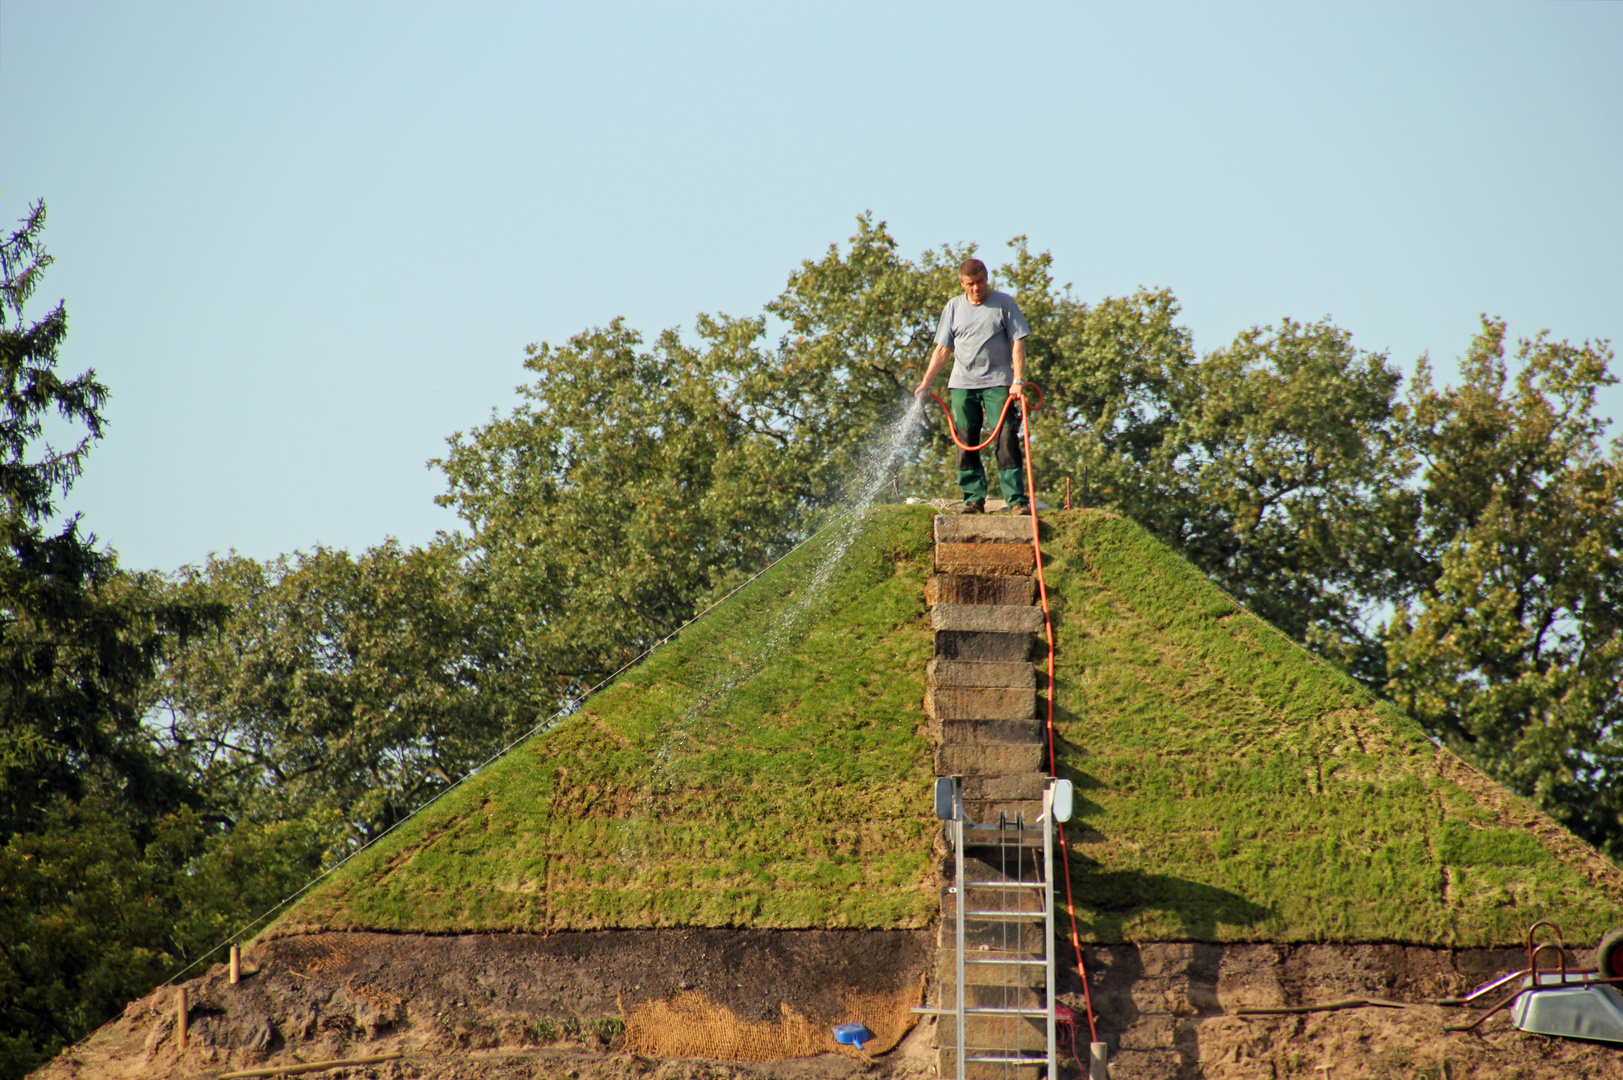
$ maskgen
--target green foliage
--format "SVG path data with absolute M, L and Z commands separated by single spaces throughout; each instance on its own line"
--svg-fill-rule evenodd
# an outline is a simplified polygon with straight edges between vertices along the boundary
M 0 837 L 35 827 L 52 795 L 80 796 L 87 762 L 103 763 L 130 797 L 152 807 L 173 807 L 178 795 L 139 739 L 139 691 L 155 660 L 162 624 L 185 624 L 185 611 L 146 608 L 131 591 L 115 586 L 115 559 L 79 533 L 77 518 L 53 532 L 46 527 L 54 512 L 53 491 L 65 493 L 80 470 L 90 443 L 102 433 L 106 390 L 91 370 L 66 381 L 56 373 L 57 352 L 66 334 L 66 312 L 60 303 L 39 322 L 28 323 L 23 310 L 51 260 L 40 244 L 45 208 L 36 202 L 18 230 L 0 243 L 4 280 L 0 293 L 0 562 Z M 87 431 L 70 451 L 41 444 L 44 417 L 51 412 Z
M 311 840 L 297 824 L 239 828 L 225 835 L 207 828 L 195 811 L 185 807 L 148 823 L 132 821 L 128 805 L 98 785 L 80 802 L 52 799 L 35 830 L 13 835 L 0 853 L 0 1076 L 21 1076 L 59 1047 L 87 1033 L 191 959 L 204 957 L 249 919 L 291 893 L 315 868 Z
M 160 597 L 153 576 L 121 574 L 113 554 L 79 532 L 76 518 L 52 529 L 54 492 L 66 493 L 102 427 L 107 391 L 91 371 L 63 380 L 55 369 L 67 322 L 61 303 L 38 322 L 29 323 L 23 310 L 50 259 L 40 244 L 45 208 L 36 203 L 17 231 L 0 243 L 5 282 L 0 290 L 0 663 L 0 1077 L 19 1077 L 140 995 L 179 964 L 203 954 L 254 905 L 285 894 L 291 879 L 312 869 L 296 826 L 278 825 L 222 836 L 197 814 L 198 793 L 159 751 L 142 722 L 152 677 L 167 651 L 220 616 L 217 607 L 188 597 Z M 68 451 L 42 444 L 43 419 L 49 412 L 86 432 Z
M 228 824 L 302 821 L 323 834 L 333 856 L 380 833 L 533 723 L 530 711 L 514 715 L 512 698 L 500 692 L 506 664 L 487 612 L 478 608 L 456 553 L 446 544 L 406 551 L 391 541 L 355 557 L 325 548 L 264 564 L 233 554 L 178 573 L 167 595 L 222 606 L 231 612 L 215 632 L 195 638 L 167 664 L 157 691 L 157 717 L 173 759 L 187 764 L 197 788 L 210 794 L 212 811 Z
M 467 545 L 482 602 L 507 625 L 511 661 L 528 674 L 533 694 L 551 696 L 552 707 L 618 667 L 690 618 L 700 601 L 727 590 L 803 536 L 802 512 L 818 495 L 812 456 L 739 376 L 765 364 L 758 351 L 761 322 L 701 318 L 702 349 L 690 347 L 668 330 L 649 348 L 620 322 L 575 336 L 564 347 L 532 346 L 526 364 L 536 381 L 519 389 L 524 401 L 512 414 L 452 440 L 442 467 L 452 490 L 439 501 L 454 506 L 472 529 Z
M 1383 544 L 1381 500 L 1404 476 L 1404 456 L 1397 451 L 1392 398 L 1400 377 L 1383 357 L 1356 351 L 1348 334 L 1325 321 L 1245 330 L 1234 343 L 1195 362 L 1186 336 L 1171 324 L 1178 307 L 1169 293 L 1143 293 L 1073 312 L 1076 334 L 1058 339 L 1037 370 L 1052 377 L 1061 409 L 1035 426 L 1048 485 L 1067 474 L 1079 480 L 1082 500 L 1138 520 L 1254 610 L 1301 640 L 1313 639 L 1360 672 L 1379 672 L 1379 657 L 1363 627 L 1363 608 L 1381 587 L 1375 557 Z
M 1462 386 L 1436 390 L 1424 363 L 1409 396 L 1412 417 L 1407 438 L 1424 464 L 1414 544 L 1395 565 L 1411 589 L 1386 630 L 1393 698 L 1436 736 L 1615 858 L 1623 858 L 1623 507 L 1623 441 L 1602 449 L 1605 421 L 1593 414 L 1596 388 L 1616 382 L 1607 369 L 1612 355 L 1603 345 L 1555 343 L 1543 335 L 1520 343 L 1513 376 L 1505 361 L 1505 324 L 1488 320 L 1461 364 Z

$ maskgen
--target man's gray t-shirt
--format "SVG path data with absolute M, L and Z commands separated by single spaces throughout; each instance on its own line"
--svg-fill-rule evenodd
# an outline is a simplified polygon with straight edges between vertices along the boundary
M 1011 385 L 1013 380 L 1012 345 L 1015 340 L 1029 336 L 1029 328 L 1013 297 L 998 291 L 991 291 L 980 305 L 971 304 L 965 295 L 956 296 L 947 303 L 940 319 L 935 341 L 937 345 L 954 349 L 954 362 L 948 384 L 949 388 L 977 389 Z

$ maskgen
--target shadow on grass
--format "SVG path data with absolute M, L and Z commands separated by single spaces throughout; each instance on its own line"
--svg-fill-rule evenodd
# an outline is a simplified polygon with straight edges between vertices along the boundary
M 1149 912 L 1159 912 L 1179 924 L 1179 939 L 1201 941 L 1216 940 L 1219 926 L 1238 927 L 1252 926 L 1272 918 L 1274 911 L 1231 891 L 1171 875 L 1136 871 L 1114 871 L 1094 866 L 1073 866 L 1072 881 L 1079 914 L 1088 921 L 1088 930 L 1100 941 L 1121 941 L 1126 923 Z
M 1103 842 L 1107 836 L 1088 820 L 1096 820 L 1104 808 L 1085 793 L 1100 792 L 1105 786 L 1095 777 L 1072 766 L 1063 770 L 1075 787 L 1073 816 L 1065 829 L 1068 842 L 1078 845 L 1070 850 L 1071 879 L 1079 915 L 1087 919 L 1090 932 L 1100 941 L 1122 941 L 1125 924 L 1150 912 L 1159 912 L 1179 924 L 1181 940 L 1215 940 L 1219 926 L 1250 927 L 1274 917 L 1274 910 L 1232 891 L 1174 875 L 1136 870 L 1115 870 L 1089 856 L 1080 845 Z M 1073 748 L 1070 760 L 1083 756 Z

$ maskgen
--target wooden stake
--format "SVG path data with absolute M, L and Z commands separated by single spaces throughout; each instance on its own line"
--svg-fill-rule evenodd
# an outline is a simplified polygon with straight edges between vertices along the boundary
M 231 944 L 229 954 L 229 983 L 234 986 L 240 982 L 240 946 L 236 944 Z
M 187 989 L 182 985 L 178 990 L 176 1013 L 177 1046 L 183 1051 L 187 1048 L 189 1011 Z
M 244 1080 L 244 1078 L 284 1076 L 308 1072 L 321 1071 L 334 1068 L 381 1063 L 401 1058 L 404 1052 L 397 1051 L 378 1055 L 346 1059 L 336 1059 L 285 1066 L 225 1073 L 220 1075 L 218 1080 Z

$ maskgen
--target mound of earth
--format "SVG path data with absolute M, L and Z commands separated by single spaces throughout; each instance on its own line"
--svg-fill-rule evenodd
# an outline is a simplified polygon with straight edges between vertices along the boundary
M 233 1071 L 400 1053 L 397 1059 L 315 1074 L 388 1080 L 751 1080 L 925 1079 L 934 1075 L 933 1019 L 912 1020 L 935 957 L 931 934 L 916 932 L 777 932 L 688 930 L 439 936 L 335 933 L 273 939 L 249 951 L 241 984 L 231 986 L 222 967 L 186 985 L 189 1010 L 187 1046 L 178 1046 L 175 989 L 157 991 L 39 1074 L 39 1080 L 123 1080 L 136 1077 L 212 1078 Z M 1102 1037 L 1113 1046 L 1111 1077 L 1138 1080 L 1425 1077 L 1536 1080 L 1623 1077 L 1623 1048 L 1521 1034 L 1500 1014 L 1475 1035 L 1442 1031 L 1468 1014 L 1429 1003 L 1468 990 L 1520 965 L 1519 950 L 1397 946 L 1211 944 L 1186 942 L 1104 946 L 1086 950 Z M 1319 1004 L 1359 997 L 1407 1005 L 1291 1015 L 1238 1016 L 1235 1010 Z M 862 1020 L 879 1036 L 860 1050 L 833 1043 L 830 1026 Z M 717 1062 L 714 1057 L 739 1057 L 753 1036 L 769 1060 Z M 1081 984 L 1069 972 L 1061 998 L 1082 1013 Z M 794 1046 L 782 1040 L 809 1036 L 827 1041 Z

